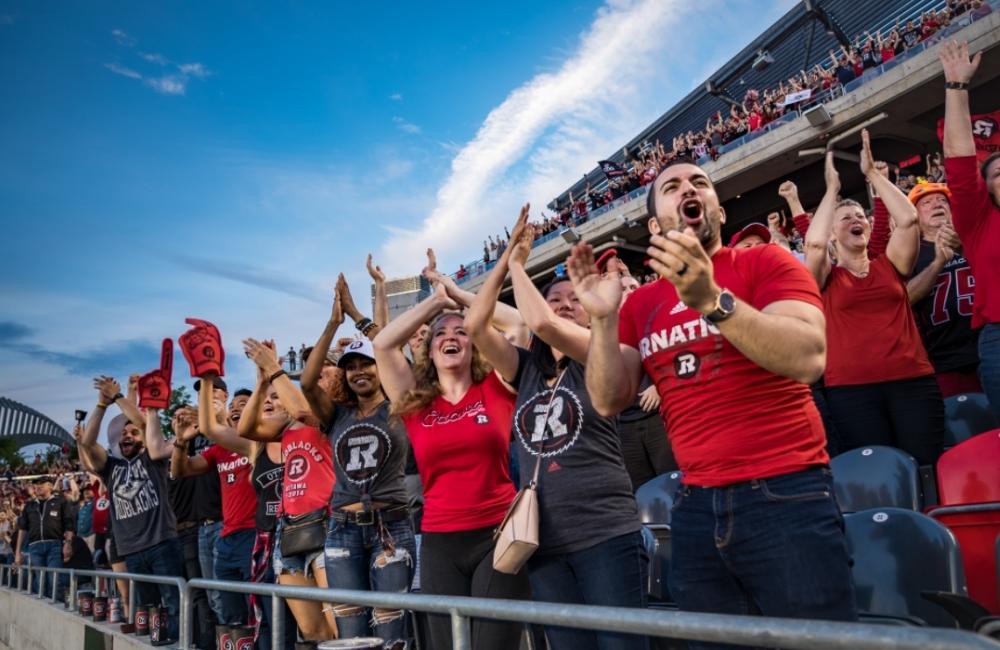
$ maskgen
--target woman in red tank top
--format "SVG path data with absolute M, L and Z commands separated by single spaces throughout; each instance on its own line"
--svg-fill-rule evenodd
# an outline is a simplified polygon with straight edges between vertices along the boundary
M 442 310 L 454 309 L 471 296 L 432 272 L 424 273 L 437 282 L 433 295 L 388 324 L 374 341 L 375 355 L 383 388 L 393 404 L 393 413 L 403 418 L 423 485 L 424 503 L 419 554 L 421 589 L 424 593 L 514 599 L 531 597 L 525 572 L 511 576 L 493 570 L 494 533 L 516 493 L 509 472 L 511 431 L 515 394 L 482 360 L 467 335 L 462 315 Z M 472 647 L 476 650 L 503 650 L 518 646 L 521 631 L 519 625 L 496 621 L 474 620 L 472 624 Z M 432 648 L 449 648 L 453 643 L 447 618 L 433 617 L 428 621 Z M 403 354 L 402 347 L 427 320 L 431 325 L 412 367 Z
M 827 330 L 826 400 L 836 431 L 827 433 L 833 447 L 839 440 L 841 452 L 867 445 L 886 445 L 898 447 L 911 454 L 921 464 L 933 464 L 942 451 L 944 416 L 942 397 L 909 304 L 906 281 L 916 261 L 919 245 L 916 209 L 883 172 L 886 164 L 873 162 L 868 132 L 862 131 L 861 170 L 890 213 L 895 226 L 884 254 L 870 261 L 867 250 L 872 226 L 860 205 L 852 200 L 838 200 L 840 184 L 831 152 L 826 155 L 826 192 L 806 234 L 806 263 L 822 290 Z M 832 240 L 837 263 L 833 266 L 828 248 Z
M 257 383 L 238 423 L 238 432 L 241 437 L 262 442 L 281 441 L 284 472 L 280 513 L 273 553 L 275 573 L 280 584 L 327 588 L 322 545 L 311 552 L 288 556 L 281 554 L 281 541 L 286 517 L 306 514 L 328 508 L 334 487 L 334 473 L 329 439 L 316 427 L 317 421 L 301 392 L 281 368 L 272 341 L 259 342 L 248 338 L 244 343 L 247 355 L 259 366 Z M 336 622 L 332 610 L 315 601 L 287 601 L 304 639 L 317 641 L 336 637 Z

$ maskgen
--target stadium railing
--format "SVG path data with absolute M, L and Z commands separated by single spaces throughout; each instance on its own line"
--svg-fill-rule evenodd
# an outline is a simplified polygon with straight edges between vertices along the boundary
M 453 635 L 453 650 L 471 650 L 470 618 L 481 618 L 634 634 L 677 639 L 801 650 L 997 650 L 1000 645 L 986 637 L 963 631 L 938 628 L 906 627 L 853 623 L 593 606 L 493 599 L 299 587 L 282 585 L 197 579 L 193 580 L 102 571 L 87 571 L 26 566 L 19 573 L 16 588 L 21 591 L 25 576 L 35 572 L 42 574 L 70 574 L 69 607 L 75 610 L 77 576 L 87 576 L 174 585 L 179 588 L 181 608 L 179 648 L 190 649 L 192 613 L 191 589 L 207 589 L 271 597 L 273 606 L 272 630 L 274 647 L 280 647 L 283 636 L 283 601 L 289 599 L 349 603 L 360 605 L 450 615 Z M 0 564 L 0 585 L 9 590 L 15 566 Z M 134 604 L 134 589 L 130 589 L 130 603 Z M 130 616 L 134 616 L 135 606 L 129 606 Z M 55 602 L 55 579 L 51 599 Z

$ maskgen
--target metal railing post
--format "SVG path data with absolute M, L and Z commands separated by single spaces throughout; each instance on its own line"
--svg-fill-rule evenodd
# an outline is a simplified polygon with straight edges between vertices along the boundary
M 70 569 L 69 602 L 69 611 L 75 611 L 77 606 L 77 599 L 78 579 L 76 575 L 75 569 Z
M 129 609 L 128 624 L 134 624 L 135 620 L 136 599 L 135 584 L 134 579 L 128 579 L 129 591 Z
M 453 650 L 471 650 L 470 631 L 470 621 L 468 617 L 460 615 L 457 610 L 451 610 L 450 615 L 453 640 Z
M 57 603 L 57 596 L 58 584 L 60 580 L 60 575 L 57 571 L 52 571 L 51 576 L 51 599 L 52 603 Z
M 271 604 L 272 608 L 270 625 L 272 638 L 271 647 L 276 649 L 283 647 L 284 641 L 284 602 L 282 598 L 276 594 L 271 594 Z
M 191 602 L 192 600 L 189 586 L 185 580 L 178 578 L 178 587 L 180 602 L 179 637 L 179 647 L 185 650 L 191 647 L 192 631 L 192 619 Z
M 31 592 L 31 587 L 33 574 L 32 573 L 32 559 L 30 554 L 28 555 L 27 570 L 27 585 L 25 590 L 29 595 Z

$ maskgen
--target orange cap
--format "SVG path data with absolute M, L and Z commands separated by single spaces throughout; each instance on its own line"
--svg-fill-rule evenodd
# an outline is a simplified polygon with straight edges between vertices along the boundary
M 922 181 L 917 183 L 909 193 L 908 198 L 911 204 L 915 205 L 922 197 L 937 193 L 945 195 L 950 203 L 951 197 L 951 192 L 945 183 L 933 183 Z

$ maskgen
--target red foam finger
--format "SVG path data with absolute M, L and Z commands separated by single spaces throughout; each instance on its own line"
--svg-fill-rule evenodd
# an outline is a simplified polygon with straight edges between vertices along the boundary
M 156 369 L 147 373 L 140 378 L 138 382 L 139 404 L 141 408 L 152 408 L 163 409 L 168 407 L 171 393 L 170 383 L 163 375 L 160 369 Z
M 199 377 L 210 372 L 214 373 L 220 376 L 224 376 L 224 351 L 217 328 L 210 323 L 196 319 L 186 319 L 188 323 L 196 325 L 195 327 L 181 335 L 179 342 L 182 352 L 189 363 L 192 377 Z

